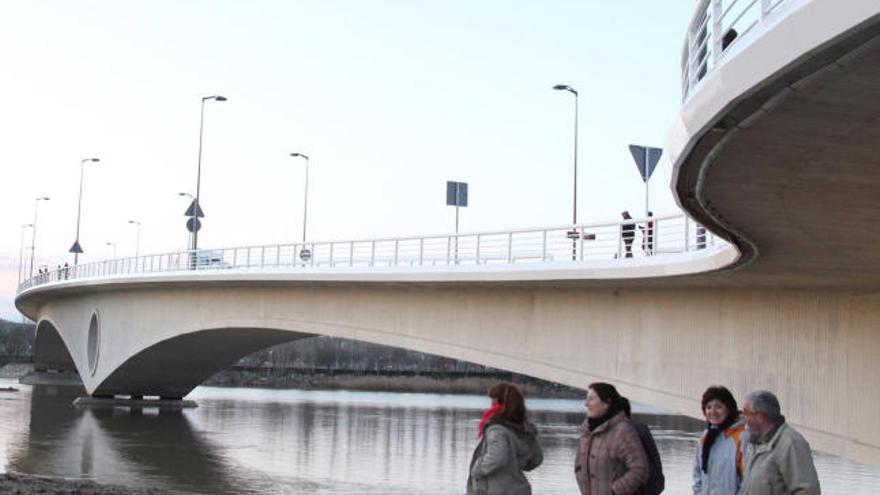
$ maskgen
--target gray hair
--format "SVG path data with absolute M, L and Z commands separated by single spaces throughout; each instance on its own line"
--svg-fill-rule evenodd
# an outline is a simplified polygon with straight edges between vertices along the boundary
M 750 403 L 751 409 L 755 412 L 763 413 L 771 422 L 776 424 L 780 423 L 784 420 L 777 397 L 771 392 L 764 390 L 755 390 L 746 395 L 745 400 Z

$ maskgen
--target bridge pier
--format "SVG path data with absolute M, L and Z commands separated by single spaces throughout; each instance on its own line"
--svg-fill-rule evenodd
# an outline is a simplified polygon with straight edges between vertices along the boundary
M 132 396 L 128 397 L 96 394 L 97 395 L 79 397 L 72 402 L 76 407 L 95 407 L 100 408 L 111 407 L 125 407 L 135 409 L 151 408 L 168 409 L 174 409 L 193 408 L 198 407 L 197 403 L 192 400 L 183 400 L 182 397 L 160 397 L 152 399 L 145 399 L 144 396 Z

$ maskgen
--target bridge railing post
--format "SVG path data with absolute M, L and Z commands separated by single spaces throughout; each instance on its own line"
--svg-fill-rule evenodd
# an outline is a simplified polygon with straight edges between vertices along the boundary
M 657 253 L 659 249 L 660 234 L 661 228 L 660 230 L 661 221 L 657 219 L 654 223 L 653 233 L 651 237 L 651 254 L 653 255 Z
M 475 262 L 478 266 L 480 263 L 481 240 L 481 234 L 477 234 L 476 237 L 475 259 Z
M 394 251 L 393 266 L 398 266 L 399 246 L 399 239 L 395 239 L 394 247 Z
M 371 249 L 370 262 L 369 266 L 372 267 L 375 265 L 376 241 L 375 240 L 371 242 Z
M 771 5 L 771 0 L 760 0 L 760 20 L 764 20 L 767 15 L 769 14 Z
M 355 245 L 354 241 L 351 241 L 349 247 L 349 266 L 352 267 L 354 266 L 354 257 Z
M 690 250 L 689 241 L 689 234 L 690 226 L 689 217 L 685 216 L 684 221 L 684 251 L 687 252 Z
M 722 53 L 722 43 L 723 33 L 721 33 L 722 27 L 722 17 L 723 13 L 722 2 L 721 0 L 711 0 L 711 17 L 712 27 L 710 36 L 713 66 L 717 66 L 720 60 Z
M 547 261 L 547 231 L 546 229 L 542 231 L 542 261 L 545 262 Z
M 513 260 L 513 256 L 512 252 L 513 246 L 513 233 L 508 233 L 507 252 L 507 262 L 512 264 Z
M 577 229 L 579 246 L 579 253 L 578 258 L 581 262 L 584 260 L 584 229 L 582 226 L 580 229 Z

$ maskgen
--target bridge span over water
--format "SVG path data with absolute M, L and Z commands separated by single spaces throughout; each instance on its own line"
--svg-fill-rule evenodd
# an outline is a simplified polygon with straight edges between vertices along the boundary
M 313 335 L 333 335 L 445 355 L 581 387 L 596 379 L 614 382 L 634 400 L 697 416 L 700 394 L 708 384 L 725 383 L 739 395 L 758 387 L 777 391 L 789 420 L 803 430 L 815 448 L 880 465 L 880 393 L 880 255 L 879 202 L 880 176 L 880 3 L 875 0 L 760 0 L 756 2 L 702 0 L 687 30 L 682 59 L 683 104 L 666 145 L 674 160 L 673 192 L 688 216 L 637 220 L 631 259 L 618 223 L 504 232 L 252 247 L 166 254 L 88 264 L 22 283 L 15 304 L 37 323 L 36 361 L 43 367 L 77 369 L 89 393 L 181 397 L 214 372 L 263 347 Z

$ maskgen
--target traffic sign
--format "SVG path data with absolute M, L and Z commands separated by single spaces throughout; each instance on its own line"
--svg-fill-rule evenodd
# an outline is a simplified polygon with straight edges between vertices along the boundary
M 80 244 L 79 241 L 75 241 L 74 243 L 69 250 L 69 253 L 81 254 L 83 253 L 83 249 L 82 249 Z
M 184 214 L 184 216 L 189 217 L 193 217 L 193 209 L 196 208 L 196 200 L 194 199 Z M 205 216 L 203 211 L 200 206 L 201 205 L 198 205 L 197 210 L 197 217 L 203 217 Z
M 633 157 L 639 172 L 644 182 L 647 182 L 650 178 L 662 154 L 662 149 L 635 145 L 629 145 L 629 149 Z
M 461 182 L 447 181 L 446 198 L 446 204 L 449 206 L 455 206 L 468 207 L 468 184 Z
M 201 226 L 201 222 L 197 219 L 191 217 L 187 219 L 186 226 L 189 232 L 194 232 L 200 230 Z M 193 227 L 194 222 L 195 224 L 195 230 Z

